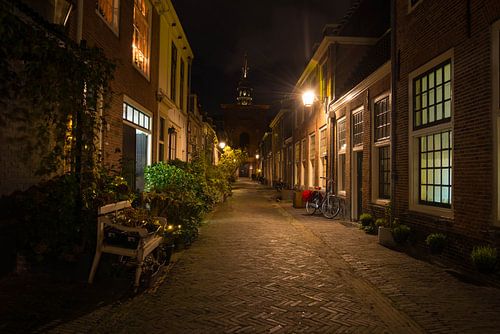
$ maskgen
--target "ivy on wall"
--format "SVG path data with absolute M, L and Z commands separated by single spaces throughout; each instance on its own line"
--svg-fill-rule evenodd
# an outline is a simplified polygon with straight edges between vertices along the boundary
M 60 171 L 65 166 L 75 172 L 91 170 L 96 162 L 96 137 L 101 122 L 98 107 L 105 108 L 110 98 L 110 82 L 113 76 L 114 64 L 106 58 L 101 50 L 76 44 L 51 32 L 14 6 L 1 3 L 0 18 L 0 92 L 0 127 L 9 129 L 10 140 L 20 145 L 24 158 L 38 161 L 37 174 L 48 175 Z

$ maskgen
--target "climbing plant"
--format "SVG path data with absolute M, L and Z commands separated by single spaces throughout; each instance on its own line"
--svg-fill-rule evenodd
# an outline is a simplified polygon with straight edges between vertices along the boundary
M 21 161 L 36 167 L 35 173 L 51 180 L 32 187 L 23 193 L 15 193 L 9 198 L 2 199 L 2 206 L 8 211 L 6 215 L 17 221 L 23 240 L 17 243 L 22 247 L 32 248 L 37 255 L 51 251 L 56 254 L 65 249 L 86 247 L 95 228 L 95 219 L 96 206 L 103 203 L 97 198 L 103 194 L 110 198 L 109 189 L 124 188 L 102 166 L 97 145 L 97 140 L 111 97 L 110 83 L 113 77 L 115 66 L 113 62 L 106 58 L 102 50 L 73 42 L 54 26 L 45 23 L 20 5 L 0 1 L 0 91 L 0 123 L 4 144 L 15 146 Z
M 96 160 L 95 140 L 101 120 L 98 109 L 107 107 L 110 96 L 110 83 L 114 69 L 114 64 L 106 58 L 99 48 L 88 48 L 84 44 L 78 45 L 56 32 L 51 32 L 42 24 L 2 2 L 0 13 L 0 97 L 0 126 L 5 129 L 10 129 L 7 138 L 21 147 L 19 151 L 27 161 L 35 158 L 38 163 L 36 171 L 38 175 L 47 175 L 60 171 L 65 167 L 76 173 L 92 169 Z

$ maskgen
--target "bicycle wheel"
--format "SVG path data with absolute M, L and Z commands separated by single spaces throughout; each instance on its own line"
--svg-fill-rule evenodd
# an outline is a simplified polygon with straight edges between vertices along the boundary
M 306 211 L 309 215 L 313 215 L 316 211 L 318 207 L 318 200 L 315 198 L 312 199 L 307 201 L 306 202 L 306 206 L 305 204 Z
M 334 196 L 330 195 L 329 195 L 325 201 L 324 201 L 321 209 L 323 214 L 325 218 L 331 219 L 335 217 L 339 213 L 340 209 L 340 203 L 338 198 Z

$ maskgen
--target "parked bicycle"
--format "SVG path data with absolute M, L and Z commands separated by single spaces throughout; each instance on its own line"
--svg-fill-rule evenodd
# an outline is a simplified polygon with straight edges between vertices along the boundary
M 338 215 L 340 211 L 341 205 L 339 198 L 333 193 L 334 180 L 328 180 L 325 194 L 323 195 L 321 191 L 321 187 L 315 187 L 315 189 L 310 195 L 306 202 L 306 212 L 311 215 L 312 215 L 318 211 L 322 213 L 325 218 L 331 219 Z

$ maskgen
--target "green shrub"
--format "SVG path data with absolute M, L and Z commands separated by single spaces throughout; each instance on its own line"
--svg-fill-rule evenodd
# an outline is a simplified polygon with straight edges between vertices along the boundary
M 363 229 L 367 234 L 371 234 L 376 235 L 378 232 L 378 227 L 372 224 L 373 225 L 370 225 L 363 227 Z
M 439 233 L 433 233 L 429 235 L 428 235 L 425 241 L 429 248 L 431 252 L 431 253 L 438 254 L 442 252 L 446 244 L 446 240 L 447 238 L 445 234 Z
M 410 235 L 411 231 L 410 227 L 406 225 L 402 224 L 398 224 L 398 225 L 392 228 L 391 231 L 395 242 L 399 244 L 401 244 L 405 243 Z
M 373 224 L 374 223 L 374 219 L 372 215 L 368 213 L 364 213 L 360 215 L 359 220 L 359 221 L 363 227 L 365 227 Z
M 387 220 L 384 218 L 378 218 L 375 222 L 375 226 L 378 227 L 387 227 L 388 225 Z
M 485 273 L 491 273 L 496 270 L 497 260 L 497 249 L 490 246 L 477 246 L 479 247 L 474 247 L 471 253 L 471 259 L 474 265 L 478 271 Z

